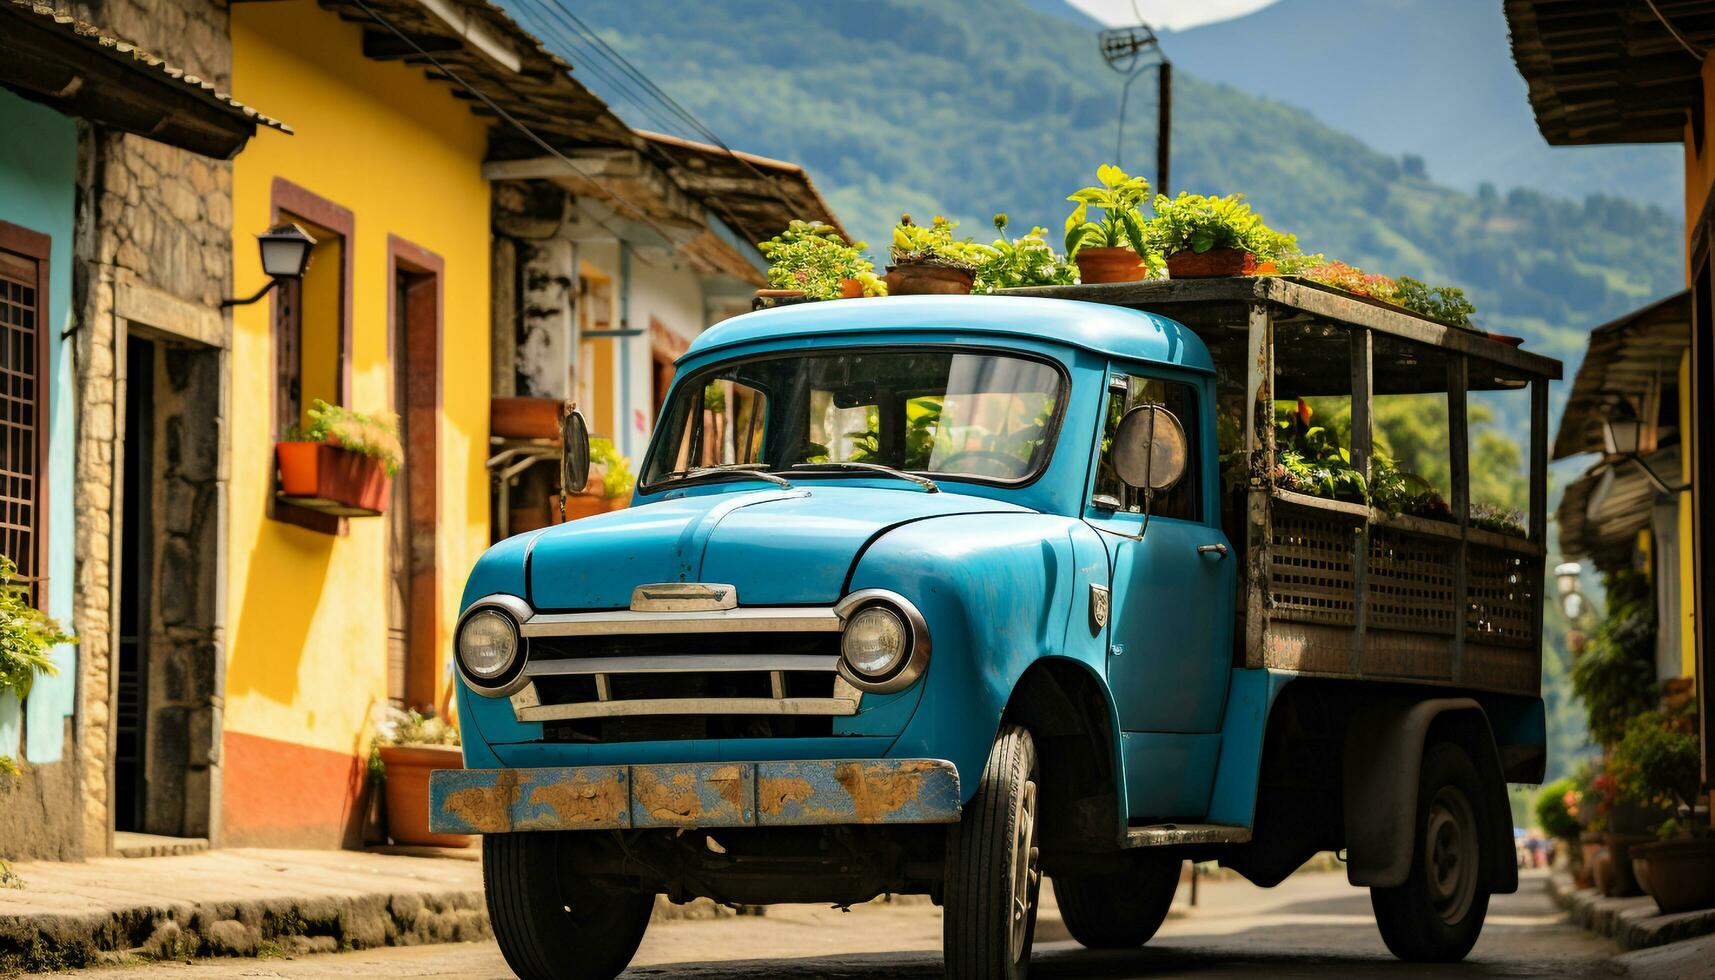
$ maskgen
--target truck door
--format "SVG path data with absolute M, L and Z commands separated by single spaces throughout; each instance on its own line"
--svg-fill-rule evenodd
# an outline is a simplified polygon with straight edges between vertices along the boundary
M 1174 377 L 1116 364 L 1110 368 L 1105 425 L 1085 517 L 1101 533 L 1111 560 L 1108 677 L 1123 732 L 1212 733 L 1219 731 L 1230 673 L 1237 559 L 1220 526 L 1213 408 L 1209 382 L 1196 376 Z M 1191 451 L 1185 474 L 1173 487 L 1155 493 L 1146 513 L 1143 492 L 1123 484 L 1111 464 L 1113 433 L 1126 409 L 1149 402 L 1166 407 L 1183 425 Z M 1184 759 L 1188 765 L 1213 748 L 1214 736 Z

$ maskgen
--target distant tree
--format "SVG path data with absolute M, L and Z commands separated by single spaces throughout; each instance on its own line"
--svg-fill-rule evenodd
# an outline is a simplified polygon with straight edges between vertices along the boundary
M 1409 178 L 1424 180 L 1428 178 L 1426 166 L 1423 156 L 1415 154 L 1404 154 L 1400 161 L 1402 173 Z

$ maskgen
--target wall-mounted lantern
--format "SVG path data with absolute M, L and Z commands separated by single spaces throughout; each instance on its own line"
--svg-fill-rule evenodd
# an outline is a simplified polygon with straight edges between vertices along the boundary
M 1609 456 L 1619 456 L 1636 464 L 1660 494 L 1670 495 L 1689 490 L 1690 484 L 1670 485 L 1656 473 L 1639 451 L 1642 443 L 1643 424 L 1630 404 L 1623 401 L 1612 406 L 1602 420 L 1605 448 Z
M 1569 621 L 1576 622 L 1584 612 L 1586 600 L 1581 591 L 1582 565 L 1577 562 L 1567 562 L 1556 566 L 1554 572 L 1557 591 L 1563 612 Z
M 317 241 L 303 229 L 294 223 L 283 223 L 257 236 L 263 269 L 270 281 L 256 293 L 246 299 L 225 299 L 220 304 L 222 308 L 253 304 L 261 299 L 283 280 L 300 280 L 307 269 L 311 251 Z

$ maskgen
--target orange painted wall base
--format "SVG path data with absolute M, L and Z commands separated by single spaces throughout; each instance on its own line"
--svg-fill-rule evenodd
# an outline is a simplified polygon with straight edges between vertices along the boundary
M 222 845 L 229 846 L 316 848 L 361 847 L 367 799 L 362 758 L 259 736 L 228 731 L 224 735 Z

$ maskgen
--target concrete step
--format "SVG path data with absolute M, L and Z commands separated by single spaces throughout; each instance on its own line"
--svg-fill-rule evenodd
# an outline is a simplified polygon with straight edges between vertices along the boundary
M 208 851 L 210 842 L 205 838 L 188 838 L 132 832 L 115 832 L 113 849 L 115 856 L 129 858 L 163 857 L 196 854 Z

